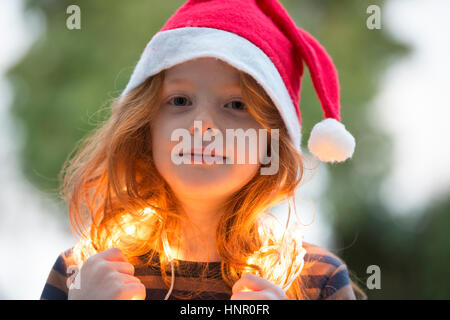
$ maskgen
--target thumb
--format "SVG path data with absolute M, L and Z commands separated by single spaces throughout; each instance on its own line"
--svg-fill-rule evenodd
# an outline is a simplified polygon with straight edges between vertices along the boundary
M 266 289 L 271 286 L 270 282 L 258 276 L 254 275 L 250 273 L 244 273 L 240 279 L 235 283 L 232 289 L 232 292 L 235 293 L 241 291 L 260 291 Z

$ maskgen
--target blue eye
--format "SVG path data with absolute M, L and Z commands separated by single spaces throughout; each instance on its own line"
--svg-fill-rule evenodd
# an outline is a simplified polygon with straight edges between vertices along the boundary
M 174 104 L 176 106 L 185 106 L 187 105 L 188 99 L 186 98 L 181 96 L 177 96 L 169 100 L 169 103 L 173 101 L 175 103 L 171 103 Z
M 245 104 L 243 102 L 236 100 L 234 101 L 233 101 L 225 105 L 230 105 L 231 103 L 231 108 L 237 110 L 245 110 L 246 108 Z

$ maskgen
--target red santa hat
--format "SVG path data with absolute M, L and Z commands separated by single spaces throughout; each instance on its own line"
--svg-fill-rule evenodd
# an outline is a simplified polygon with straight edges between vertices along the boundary
M 313 127 L 308 143 L 308 147 L 311 153 L 324 162 L 341 162 L 352 156 L 355 146 L 355 139 L 345 128 L 341 121 L 340 113 L 339 86 L 337 71 L 330 56 L 318 41 L 306 31 L 297 26 L 283 6 L 276 0 L 188 0 L 167 21 L 164 25 L 151 39 L 142 53 L 122 96 L 145 81 L 146 78 L 175 65 L 193 59 L 203 57 L 215 57 L 250 75 L 263 87 L 274 103 L 285 123 L 294 145 L 301 151 L 301 114 L 299 106 L 299 96 L 304 69 L 303 62 L 309 69 L 313 84 L 323 109 L 324 119 Z

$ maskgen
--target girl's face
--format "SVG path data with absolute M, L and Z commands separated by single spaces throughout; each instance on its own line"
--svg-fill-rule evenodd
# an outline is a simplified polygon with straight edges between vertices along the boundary
M 260 166 L 259 155 L 256 161 L 250 160 L 248 139 L 244 146 L 226 140 L 226 129 L 255 129 L 259 142 L 259 131 L 262 127 L 247 110 L 247 106 L 243 103 L 238 71 L 226 63 L 214 58 L 198 58 L 175 66 L 165 71 L 161 105 L 151 125 L 153 158 L 159 172 L 177 195 L 183 198 L 211 200 L 223 200 L 242 187 L 256 174 Z M 181 140 L 171 141 L 171 137 L 175 130 L 183 129 L 191 140 L 190 145 L 194 148 L 194 129 L 197 137 L 201 134 L 200 146 L 204 148 L 211 144 L 215 136 L 209 141 L 205 140 L 204 135 L 208 128 L 213 129 L 208 133 L 220 131 L 222 135 L 223 150 L 215 150 L 216 155 L 230 155 L 231 149 L 234 154 L 228 161 L 224 158 L 223 163 L 208 164 L 204 163 L 178 164 L 173 160 L 172 151 L 179 144 Z M 245 158 L 245 164 L 238 161 L 238 155 Z M 257 149 L 256 153 L 265 152 L 266 144 L 263 144 L 264 151 Z M 191 155 L 183 155 L 192 160 Z M 201 120 L 201 131 L 198 125 Z M 197 126 L 193 125 L 196 120 Z

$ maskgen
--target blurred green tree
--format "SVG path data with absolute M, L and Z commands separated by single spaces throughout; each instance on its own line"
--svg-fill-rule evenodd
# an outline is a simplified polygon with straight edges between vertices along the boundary
M 49 1 L 27 0 L 28 9 L 41 11 L 46 19 L 45 31 L 20 63 L 10 70 L 9 78 L 15 92 L 12 112 L 14 117 L 24 124 L 24 133 L 25 139 L 22 151 L 22 168 L 31 182 L 51 195 L 55 193 L 58 184 L 57 175 L 64 161 L 81 138 L 107 116 L 106 106 L 125 86 L 142 50 L 151 37 L 170 15 L 181 5 L 184 1 L 130 1 L 126 3 L 117 1 Z M 81 8 L 81 30 L 66 28 L 66 19 L 70 16 L 66 12 L 66 8 L 73 3 Z

